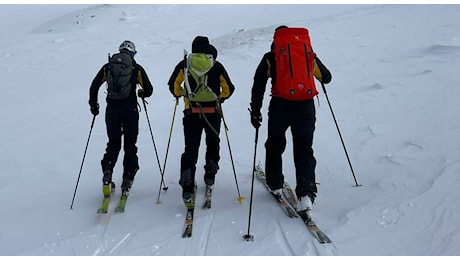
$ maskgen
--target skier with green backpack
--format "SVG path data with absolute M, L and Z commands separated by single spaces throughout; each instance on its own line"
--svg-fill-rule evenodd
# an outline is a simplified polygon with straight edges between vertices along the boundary
M 215 176 L 219 170 L 220 150 L 220 140 L 219 136 L 222 118 L 219 107 L 222 102 L 233 94 L 235 88 L 231 81 L 225 68 L 220 62 L 216 61 L 217 53 L 216 48 L 209 43 L 209 39 L 204 36 L 198 36 L 193 40 L 192 47 L 192 53 L 184 53 L 184 59 L 177 64 L 168 81 L 169 89 L 173 96 L 177 98 L 184 97 L 184 110 L 183 125 L 185 148 L 181 156 L 180 177 L 179 183 L 183 190 L 182 194 L 184 203 L 187 207 L 194 207 L 195 189 L 195 173 L 202 133 L 204 129 L 206 137 L 206 150 L 204 170 L 204 180 L 206 187 L 212 189 L 215 181 Z

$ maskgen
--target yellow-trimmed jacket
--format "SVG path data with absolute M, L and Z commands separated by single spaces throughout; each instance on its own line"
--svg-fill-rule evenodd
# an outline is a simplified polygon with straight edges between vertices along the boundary
M 223 65 L 219 62 L 215 60 L 215 64 L 207 74 L 207 85 L 219 98 L 221 103 L 222 102 L 230 97 L 234 93 L 235 88 L 229 77 L 229 76 Z M 184 109 L 188 109 L 195 104 L 191 104 L 187 97 L 184 95 L 185 91 L 184 80 L 185 82 L 184 69 L 186 64 L 186 60 L 183 60 L 177 64 L 168 82 L 169 89 L 172 95 L 177 98 L 181 96 L 184 96 Z M 199 104 L 203 107 L 216 107 L 218 101 L 214 101 L 210 102 L 202 102 Z M 195 89 L 196 84 L 192 76 L 189 75 L 188 81 L 191 89 Z

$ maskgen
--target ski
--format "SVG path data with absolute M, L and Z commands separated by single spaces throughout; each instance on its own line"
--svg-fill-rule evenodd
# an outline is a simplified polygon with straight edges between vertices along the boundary
M 306 211 L 303 211 L 298 213 L 298 214 L 311 233 L 319 242 L 323 244 L 326 243 L 333 243 L 330 239 L 325 233 L 321 231 L 311 217 Z
M 297 198 L 294 192 L 290 186 L 286 181 L 283 187 L 283 196 L 279 197 L 275 195 L 273 195 L 277 200 L 279 205 L 283 208 L 288 216 L 292 218 L 291 214 L 295 215 L 292 217 L 299 217 L 313 236 L 317 239 L 319 243 L 323 244 L 328 243 L 332 243 L 329 237 L 322 231 L 320 229 L 313 220 L 310 214 L 306 211 L 296 212 L 295 208 L 297 204 Z M 255 174 L 259 179 L 266 187 L 270 191 L 265 181 L 265 174 L 261 167 L 257 166 L 255 170 Z M 289 204 L 287 206 L 283 204 Z
M 213 186 L 211 185 L 206 185 L 205 197 L 204 201 L 205 200 L 202 208 L 205 209 L 209 209 L 211 208 L 211 204 L 212 192 Z
M 106 214 L 108 212 L 108 208 L 110 203 L 111 197 L 111 195 L 104 195 L 101 205 L 97 212 L 99 214 Z
M 256 166 L 255 173 L 258 178 L 264 185 L 270 193 L 274 197 L 278 204 L 284 211 L 288 217 L 293 218 L 299 217 L 298 216 L 295 210 L 285 197 L 286 196 L 278 196 L 272 193 L 270 189 L 266 183 L 266 179 L 265 174 L 261 168 L 260 166 Z M 287 192 L 286 189 L 290 189 L 289 184 L 285 183 L 283 189 L 283 195 Z
M 313 220 L 309 212 L 305 211 L 298 212 L 296 211 L 297 215 L 301 218 L 303 222 L 315 238 L 321 243 L 332 243 L 332 242 L 326 234 L 322 231 L 321 231 Z M 287 193 L 286 197 L 288 201 L 293 208 L 295 208 L 297 204 L 297 198 L 293 190 L 289 187 L 287 189 Z
M 125 208 L 128 197 L 129 194 L 127 192 L 123 192 L 121 196 L 115 209 L 115 213 L 123 213 L 125 210 Z
M 187 210 L 185 221 L 185 227 L 182 236 L 183 238 L 192 236 L 193 222 L 194 211 L 194 207 L 188 207 Z
M 184 223 L 184 230 L 182 236 L 183 238 L 190 237 L 192 236 L 193 222 L 194 213 L 195 205 L 195 200 L 196 196 L 195 195 L 197 191 L 197 187 L 195 184 L 193 196 L 191 200 L 185 201 L 184 199 L 184 204 L 187 209 L 186 215 Z
M 111 197 L 113 193 L 115 190 L 115 185 L 112 181 L 109 185 L 103 185 L 103 195 L 104 193 L 103 199 L 99 208 L 97 212 L 97 214 L 107 214 L 109 205 L 111 200 Z

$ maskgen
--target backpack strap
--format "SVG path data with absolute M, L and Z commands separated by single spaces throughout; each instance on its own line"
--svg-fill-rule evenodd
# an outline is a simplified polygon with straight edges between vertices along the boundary
M 188 65 L 189 61 L 188 57 L 189 55 L 187 51 L 187 50 L 184 49 L 184 80 L 186 91 L 186 95 L 189 99 L 193 98 L 194 94 L 191 90 L 190 85 L 188 79 Z

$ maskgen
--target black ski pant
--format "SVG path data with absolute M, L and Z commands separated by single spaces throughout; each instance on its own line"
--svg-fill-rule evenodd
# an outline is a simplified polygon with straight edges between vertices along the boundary
M 216 173 L 219 168 L 218 164 L 220 159 L 220 137 L 221 115 L 218 113 L 208 113 L 204 114 L 198 113 L 192 113 L 188 110 L 184 110 L 183 127 L 185 147 L 184 151 L 181 157 L 181 165 L 180 169 L 181 173 L 179 183 L 185 192 L 193 192 L 195 180 L 196 165 L 198 158 L 202 134 L 204 129 L 205 135 L 206 148 L 205 159 L 205 168 L 211 168 L 214 174 Z
M 106 109 L 105 118 L 108 141 L 105 153 L 101 162 L 102 169 L 103 171 L 108 170 L 112 171 L 116 163 L 122 144 L 122 135 L 123 137 L 124 154 L 123 165 L 123 178 L 133 180 L 136 173 L 139 168 L 136 143 L 139 131 L 139 111 L 136 103 L 108 103 Z
M 312 146 L 316 120 L 315 111 L 314 100 L 302 101 L 290 101 L 279 98 L 273 97 L 270 102 L 268 112 L 268 136 L 265 144 L 266 152 L 265 166 L 267 185 L 273 190 L 279 189 L 283 186 L 284 180 L 282 161 L 282 156 L 286 147 L 286 132 L 289 127 L 292 135 L 293 151 L 296 179 L 296 194 L 298 197 L 307 195 L 311 192 L 317 193 L 315 175 L 316 159 L 315 159 Z

